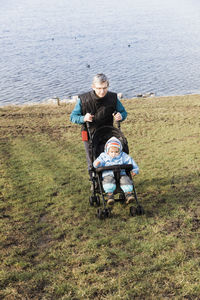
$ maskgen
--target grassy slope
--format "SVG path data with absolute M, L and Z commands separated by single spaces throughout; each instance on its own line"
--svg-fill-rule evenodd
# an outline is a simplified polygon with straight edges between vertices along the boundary
M 199 299 L 200 289 L 199 283 L 200 273 L 200 241 L 199 237 L 200 219 L 200 167 L 199 143 L 200 139 L 199 125 L 200 96 L 189 96 L 127 100 L 123 102 L 129 114 L 128 118 L 121 127 L 128 140 L 130 152 L 140 167 L 140 175 L 134 179 L 139 198 L 146 211 L 146 216 L 130 217 L 127 208 L 118 203 L 114 207 L 112 218 L 101 221 L 95 217 L 96 209 L 89 206 L 88 198 L 90 193 L 83 146 L 80 137 L 80 126 L 69 123 L 69 115 L 74 105 L 58 106 L 50 106 L 6 107 L 0 108 L 0 218 L 1 243 L 0 298 L 5 299 L 125 299 Z

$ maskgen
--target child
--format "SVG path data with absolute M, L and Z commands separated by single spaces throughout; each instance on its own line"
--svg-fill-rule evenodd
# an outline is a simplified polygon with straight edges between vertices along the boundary
M 116 137 L 112 137 L 106 142 L 104 150 L 99 156 L 93 163 L 94 168 L 100 167 L 116 165 L 129 164 L 133 164 L 133 169 L 131 172 L 133 176 L 139 173 L 139 169 L 137 165 L 133 159 L 129 155 L 122 151 L 122 145 L 120 141 Z M 108 199 L 107 204 L 112 206 L 114 203 L 114 192 L 116 188 L 116 184 L 113 171 L 111 170 L 106 170 L 102 172 L 103 181 L 102 182 L 105 193 L 108 195 Z M 126 174 L 125 170 L 121 170 L 120 175 L 120 188 L 124 191 L 126 199 L 126 204 L 133 202 L 134 198 L 132 193 L 133 189 L 133 184 L 131 179 Z

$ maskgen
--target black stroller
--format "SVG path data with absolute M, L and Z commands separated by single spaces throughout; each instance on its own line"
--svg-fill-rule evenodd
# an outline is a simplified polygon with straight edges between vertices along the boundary
M 105 199 L 105 194 L 103 190 L 102 181 L 102 172 L 106 170 L 112 170 L 114 174 L 116 182 L 116 189 L 114 194 L 119 194 L 118 200 L 116 198 L 115 201 L 125 202 L 125 195 L 119 184 L 120 176 L 120 172 L 122 169 L 126 171 L 127 175 L 129 176 L 133 183 L 133 191 L 136 202 L 136 207 L 130 206 L 130 216 L 140 215 L 144 215 L 144 209 L 139 203 L 137 196 L 136 191 L 132 177 L 130 172 L 134 167 L 130 164 L 122 165 L 116 165 L 96 168 L 92 168 L 91 172 L 92 174 L 92 194 L 89 198 L 89 202 L 91 206 L 97 206 L 97 216 L 100 220 L 111 216 L 112 208 L 107 206 L 107 202 Z M 103 126 L 96 130 L 92 136 L 91 135 L 89 127 L 89 124 L 87 124 L 88 131 L 90 136 L 90 154 L 92 162 L 104 151 L 104 147 L 107 140 L 113 136 L 119 139 L 123 147 L 123 151 L 129 154 L 128 144 L 127 140 L 123 134 L 120 129 L 120 124 L 118 121 L 118 128 L 111 126 Z M 101 195 L 103 207 L 100 207 L 101 205 L 100 197 Z

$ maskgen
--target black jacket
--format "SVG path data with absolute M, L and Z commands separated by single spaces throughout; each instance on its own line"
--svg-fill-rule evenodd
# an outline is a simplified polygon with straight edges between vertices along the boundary
M 95 130 L 102 126 L 113 126 L 113 116 L 112 114 L 116 111 L 117 99 L 117 94 L 112 92 L 107 92 L 107 94 L 102 98 L 97 97 L 94 91 L 92 91 L 83 94 L 79 96 L 81 103 L 82 111 L 82 115 L 85 115 L 86 113 L 90 113 L 94 115 L 93 122 L 89 123 L 90 129 L 91 134 L 93 134 Z M 85 124 L 83 124 L 82 129 L 82 131 L 87 129 Z

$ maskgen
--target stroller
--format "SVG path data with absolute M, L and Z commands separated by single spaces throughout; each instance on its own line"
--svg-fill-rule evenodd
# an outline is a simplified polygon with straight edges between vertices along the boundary
M 115 201 L 125 202 L 125 195 L 119 184 L 120 178 L 120 171 L 125 170 L 127 175 L 129 176 L 132 181 L 133 185 L 133 189 L 134 197 L 136 201 L 136 207 L 130 206 L 130 216 L 140 215 L 144 215 L 144 209 L 139 203 L 137 196 L 136 191 L 132 177 L 130 172 L 134 167 L 130 164 L 116 165 L 94 168 L 91 169 L 92 179 L 92 194 L 89 198 L 89 202 L 91 206 L 97 206 L 97 216 L 100 220 L 111 216 L 112 208 L 107 206 L 107 202 L 105 199 L 105 194 L 103 190 L 102 181 L 102 172 L 106 170 L 112 170 L 114 174 L 116 182 L 116 189 L 114 194 L 119 194 L 118 199 L 119 200 L 115 199 Z M 123 147 L 123 151 L 129 154 L 128 142 L 124 135 L 121 131 L 120 126 L 120 122 L 117 123 L 118 128 L 111 126 L 103 126 L 99 128 L 91 135 L 88 122 L 87 127 L 90 138 L 90 154 L 92 162 L 104 151 L 104 147 L 108 139 L 113 136 L 119 139 Z M 100 207 L 101 205 L 100 197 L 101 195 L 103 207 Z

